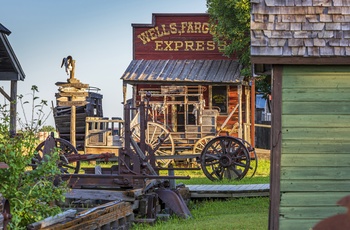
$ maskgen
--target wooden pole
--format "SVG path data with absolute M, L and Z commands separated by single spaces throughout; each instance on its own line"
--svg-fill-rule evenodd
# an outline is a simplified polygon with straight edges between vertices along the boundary
M 72 65 L 72 69 L 70 73 L 70 79 L 74 79 L 75 77 L 75 60 L 72 60 L 71 67 Z
M 123 83 L 123 104 L 125 105 L 126 104 L 126 100 L 127 88 L 127 84 L 125 83 Z
M 245 117 L 244 134 L 244 139 L 248 141 L 249 140 L 250 142 L 251 138 L 251 125 L 250 121 L 251 111 L 251 90 L 249 86 L 245 86 L 244 88 L 245 94 L 245 104 L 246 102 L 245 111 Z
M 72 105 L 74 106 L 71 106 L 71 115 L 70 132 L 70 141 L 73 146 L 76 147 L 76 106 Z
M 255 147 L 255 100 L 256 96 L 255 87 L 255 78 L 252 78 L 251 83 L 252 81 L 251 88 L 251 127 L 250 125 L 251 139 L 250 144 L 253 146 L 251 147 Z
M 11 88 L 10 99 L 11 97 L 10 104 L 10 132 L 14 134 L 16 133 L 16 129 L 17 113 L 17 80 L 12 80 L 11 83 Z
M 238 89 L 238 95 L 239 113 L 239 117 L 238 115 L 239 122 L 238 137 L 241 138 L 242 138 L 242 85 L 238 85 L 237 87 Z

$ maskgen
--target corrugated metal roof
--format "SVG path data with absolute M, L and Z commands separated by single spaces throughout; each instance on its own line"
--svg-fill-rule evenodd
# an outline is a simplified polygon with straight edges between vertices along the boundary
M 152 83 L 168 81 L 169 82 L 197 83 L 221 83 L 240 84 L 243 80 L 243 76 L 240 75 L 241 66 L 238 61 L 234 60 L 132 60 L 121 78 L 125 82 L 131 84 L 135 84 L 147 82 L 152 82 Z

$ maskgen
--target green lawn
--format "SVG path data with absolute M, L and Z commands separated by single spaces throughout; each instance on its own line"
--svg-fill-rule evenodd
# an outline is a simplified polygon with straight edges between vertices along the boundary
M 218 229 L 223 230 L 264 230 L 268 229 L 268 215 L 269 199 L 265 197 L 266 198 L 243 198 L 219 200 L 195 201 L 191 202 L 189 206 L 193 217 L 189 219 L 180 219 L 176 217 L 173 217 L 169 220 L 164 222 L 160 221 L 153 226 L 145 225 L 134 225 L 132 229 L 141 230 L 145 229 L 162 230 L 164 229 L 169 230 L 181 229 L 182 230 L 192 230 L 196 229 L 201 230 L 214 230 Z
M 228 230 L 264 230 L 268 229 L 268 221 L 269 197 L 257 197 L 255 198 L 242 198 L 220 199 L 192 200 L 188 206 L 193 217 L 189 219 L 181 219 L 175 216 L 166 221 L 158 221 L 154 226 L 135 224 L 132 228 L 137 230 L 150 229 L 154 230 L 159 229 L 174 230 L 178 229 L 185 230 L 192 230 L 196 229 L 201 230 L 209 230 L 213 229 Z M 252 184 L 269 183 L 270 164 L 270 160 L 260 160 L 256 174 L 253 178 L 246 177 L 239 181 L 230 181 L 226 180 L 222 181 L 211 181 L 204 176 L 203 172 L 199 170 L 176 171 L 174 175 L 185 176 L 189 175 L 192 179 L 188 180 L 177 180 L 176 183 L 193 184 Z

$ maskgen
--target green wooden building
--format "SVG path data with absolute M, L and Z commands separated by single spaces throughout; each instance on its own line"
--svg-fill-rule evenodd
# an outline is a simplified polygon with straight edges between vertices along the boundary
M 272 65 L 272 127 L 270 200 L 269 229 L 310 229 L 321 220 L 337 214 L 346 212 L 346 208 L 337 206 L 336 202 L 341 198 L 350 194 L 350 42 L 350 1 L 331 0 L 251 0 L 252 6 L 251 29 L 251 55 L 254 66 L 263 65 Z

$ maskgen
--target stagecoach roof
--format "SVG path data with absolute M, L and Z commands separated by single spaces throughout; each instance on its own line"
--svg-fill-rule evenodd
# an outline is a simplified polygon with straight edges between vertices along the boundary
M 183 83 L 187 84 L 210 83 L 217 83 L 242 84 L 243 80 L 243 76 L 240 75 L 241 66 L 237 60 L 225 59 L 227 60 L 132 60 L 121 78 L 124 83 L 132 84 L 149 83 L 164 83 L 165 80 L 168 83 Z
M 1 24 L 0 25 L 0 80 L 24 80 L 25 76 L 25 75 L 15 54 L 7 38 L 7 36 L 11 34 L 11 31 L 9 30 Z

